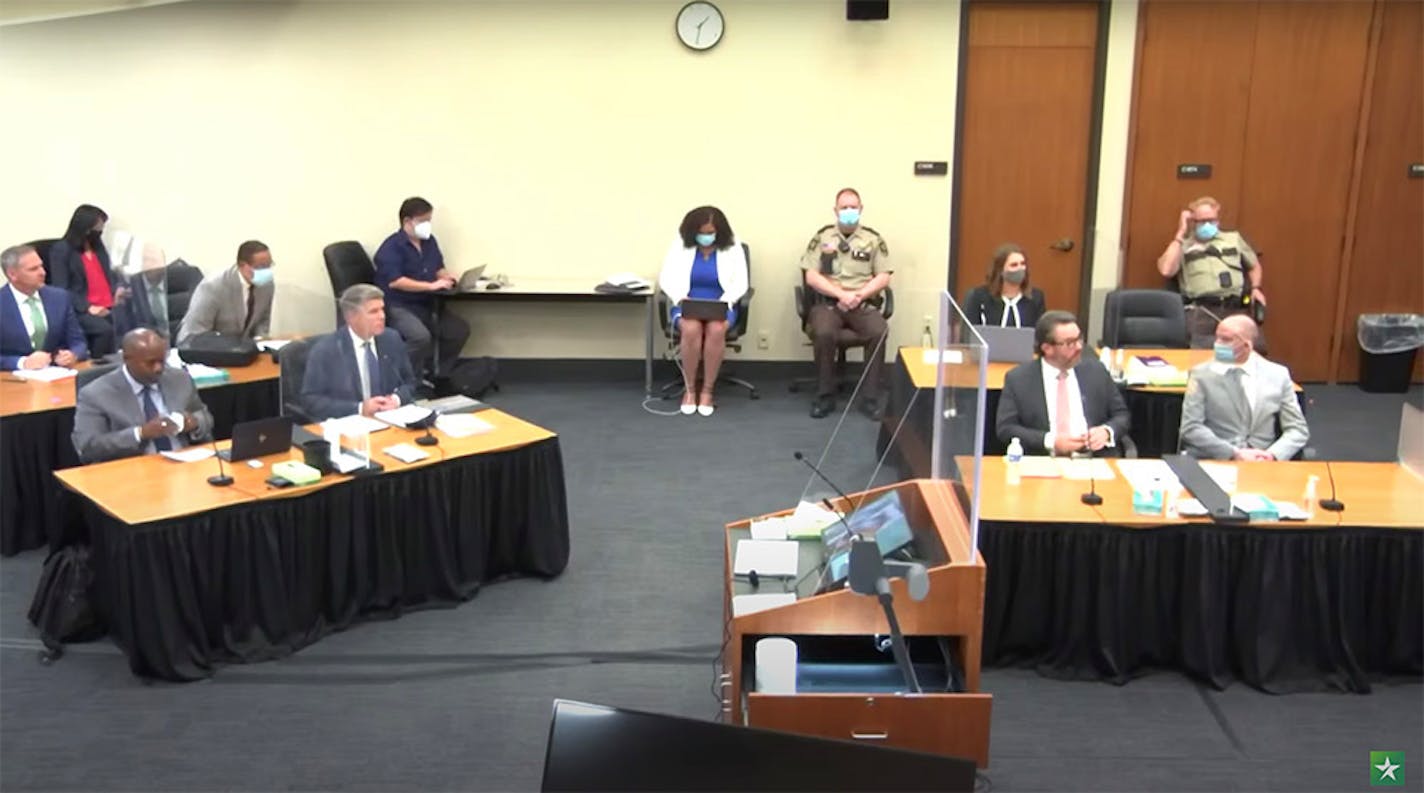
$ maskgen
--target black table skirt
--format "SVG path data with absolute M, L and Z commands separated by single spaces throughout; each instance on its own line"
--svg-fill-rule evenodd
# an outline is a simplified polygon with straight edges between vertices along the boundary
M 74 408 L 8 416 L 0 421 L 0 524 L 0 555 L 9 556 L 45 545 L 55 548 L 86 537 L 78 510 L 52 475 L 52 471 L 80 465 L 72 441 Z M 231 438 L 233 424 L 280 414 L 279 388 L 275 379 L 202 389 L 200 395 L 214 417 L 215 436 L 220 440 Z
M 570 551 L 561 449 L 556 438 L 514 450 L 459 458 L 424 468 L 357 479 L 303 496 L 235 506 L 193 516 L 130 527 L 84 500 L 84 514 L 91 527 L 96 609 L 136 674 L 178 681 L 206 678 L 222 664 L 279 658 L 365 619 L 396 616 L 406 610 L 455 605 L 474 596 L 482 584 L 512 574 L 554 577 L 565 569 Z
M 1184 395 L 1138 391 L 1123 388 L 1124 399 L 1129 409 L 1131 424 L 1130 435 L 1137 447 L 1139 458 L 1160 458 L 1163 454 L 1177 454 L 1183 401 Z
M 1372 680 L 1424 673 L 1424 531 L 1382 529 L 1284 530 L 1192 525 L 1148 530 L 1105 526 L 983 522 L 979 542 L 988 567 L 983 644 L 985 665 L 1033 666 L 1050 678 L 1103 680 L 1121 684 L 1156 667 L 1173 667 L 1221 689 L 1237 680 L 1272 693 L 1323 690 L 1369 693 Z

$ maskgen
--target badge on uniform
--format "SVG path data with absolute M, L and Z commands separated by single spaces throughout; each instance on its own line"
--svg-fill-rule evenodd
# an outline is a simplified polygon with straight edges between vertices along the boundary
M 1230 288 L 1232 285 L 1232 277 L 1230 271 L 1223 271 L 1218 273 L 1220 285 L 1224 288 Z

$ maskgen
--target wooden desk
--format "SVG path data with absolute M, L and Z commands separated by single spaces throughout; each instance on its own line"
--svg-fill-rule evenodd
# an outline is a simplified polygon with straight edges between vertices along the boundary
M 6 373 L 0 380 L 0 418 L 14 415 L 55 410 L 73 409 L 76 404 L 76 382 L 74 377 L 48 383 L 25 381 Z M 258 356 L 251 365 L 243 367 L 232 367 L 228 369 L 229 377 L 227 381 L 200 386 L 200 391 L 235 385 L 274 381 L 280 377 L 280 367 L 265 353 Z M 73 368 L 80 370 L 89 369 L 93 363 L 86 361 L 78 364 Z

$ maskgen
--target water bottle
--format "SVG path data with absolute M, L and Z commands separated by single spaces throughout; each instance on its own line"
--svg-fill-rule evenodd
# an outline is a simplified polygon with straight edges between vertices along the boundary
M 930 326 L 927 322 L 924 327 L 921 342 L 921 346 L 927 349 L 934 349 L 935 347 L 933 339 L 933 335 Z
M 1024 455 L 1024 451 L 1019 439 L 1015 437 L 1011 441 L 1007 449 L 1005 460 L 1006 464 L 1007 482 L 1011 485 L 1019 485 L 1021 481 L 1020 463 Z
M 1306 515 L 1307 519 L 1313 519 L 1317 496 L 1317 488 L 1319 477 L 1315 475 L 1309 475 L 1303 496 L 1302 506 L 1302 510 Z

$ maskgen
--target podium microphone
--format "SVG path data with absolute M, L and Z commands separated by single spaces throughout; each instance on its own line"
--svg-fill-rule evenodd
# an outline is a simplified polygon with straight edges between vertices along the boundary
M 1321 508 L 1327 511 L 1338 512 L 1343 511 L 1345 505 L 1336 498 L 1336 486 L 1330 462 L 1326 460 L 1326 467 L 1331 489 L 1330 499 L 1321 499 L 1318 503 Z
M 231 486 L 234 482 L 232 477 L 226 474 L 223 465 L 223 461 L 220 452 L 216 446 L 216 439 L 214 438 L 210 441 L 218 463 L 219 471 L 217 475 L 208 477 L 206 481 L 210 486 L 219 487 Z
M 1102 505 L 1103 501 L 1102 496 L 1096 493 L 1095 480 L 1091 464 L 1094 458 L 1089 458 L 1089 473 L 1090 491 L 1081 495 L 1080 499 L 1083 504 L 1094 506 Z
M 851 504 L 851 499 L 833 482 L 814 464 L 799 450 L 793 453 L 793 457 L 797 460 L 802 462 L 816 474 L 819 478 L 833 489 L 837 495 L 841 497 L 847 504 Z
M 428 416 L 407 426 L 413 429 L 424 429 L 426 434 L 418 438 L 414 441 L 421 446 L 431 446 L 439 444 L 438 438 L 432 435 L 431 430 L 439 413 L 432 410 Z

